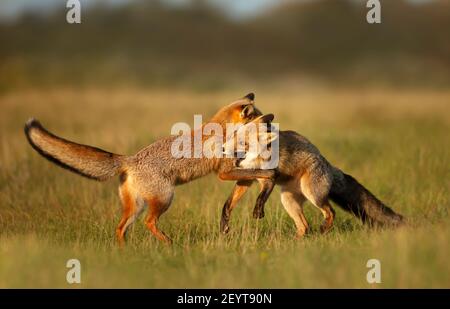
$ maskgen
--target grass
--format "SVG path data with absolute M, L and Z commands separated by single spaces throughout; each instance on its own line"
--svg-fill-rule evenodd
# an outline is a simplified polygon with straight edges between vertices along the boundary
M 131 230 L 125 251 L 117 248 L 113 234 L 121 212 L 117 192 L 117 180 L 104 183 L 89 181 L 50 164 L 30 149 L 21 128 L 28 117 L 34 116 L 53 132 L 73 140 L 97 146 L 114 152 L 131 154 L 161 136 L 168 135 L 172 124 L 179 121 L 193 122 L 193 114 L 202 113 L 206 119 L 220 106 L 244 94 L 230 91 L 211 93 L 132 89 L 117 89 L 113 91 L 56 89 L 48 91 L 29 90 L 0 96 L 0 272 L 0 288 L 17 287 L 124 287 L 279 288 L 325 287 L 390 288 L 450 288 L 450 272 L 447 259 L 450 252 L 449 186 L 450 154 L 448 133 L 450 128 L 450 92 L 369 90 L 325 91 L 314 89 L 268 91 L 257 89 L 257 104 L 264 112 L 273 112 L 282 129 L 293 129 L 308 137 L 332 163 L 353 175 L 381 199 L 408 218 L 408 227 L 395 230 L 369 230 L 349 215 L 338 210 L 334 229 L 326 236 L 319 235 L 320 213 L 307 204 L 306 215 L 313 227 L 313 233 L 303 240 L 294 240 L 294 225 L 281 206 L 278 187 L 269 199 L 264 220 L 256 221 L 250 217 L 257 191 L 255 187 L 233 213 L 230 234 L 222 237 L 219 232 L 219 220 L 222 205 L 231 189 L 232 183 L 222 182 L 212 175 L 177 188 L 173 206 L 161 219 L 160 226 L 176 243 L 170 247 L 158 243 L 139 221 Z M 66 283 L 66 261 L 71 258 L 79 258 L 82 268 L 82 284 L 74 286 Z M 366 262 L 373 258 L 381 260 L 382 284 L 368 284 Z

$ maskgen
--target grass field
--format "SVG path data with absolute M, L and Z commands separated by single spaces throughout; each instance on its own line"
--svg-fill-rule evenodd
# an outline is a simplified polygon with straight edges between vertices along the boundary
M 131 154 L 158 138 L 169 134 L 172 124 L 179 121 L 193 123 L 193 114 L 211 116 L 216 109 L 245 93 L 230 91 L 207 93 L 139 89 L 93 90 L 59 90 L 11 92 L 0 96 L 0 288 L 13 287 L 143 287 L 260 288 L 346 287 L 373 288 L 450 287 L 450 220 L 449 216 L 450 160 L 450 92 L 373 90 L 272 90 L 256 89 L 256 103 L 264 112 L 273 112 L 282 129 L 293 129 L 308 137 L 332 163 L 354 176 L 382 200 L 409 219 L 408 227 L 396 230 L 368 230 L 352 217 L 338 210 L 334 229 L 326 236 L 319 235 L 320 212 L 306 204 L 306 214 L 313 226 L 313 233 L 303 240 L 294 240 L 295 228 L 279 202 L 279 189 L 274 191 L 266 207 L 266 218 L 258 221 L 251 218 L 251 211 L 257 192 L 256 186 L 233 213 L 230 234 L 224 237 L 218 232 L 221 208 L 233 184 L 221 181 L 211 175 L 178 188 L 171 209 L 161 218 L 160 227 L 175 240 L 171 247 L 158 243 L 138 221 L 128 235 L 130 240 L 123 251 L 117 248 L 113 234 L 121 212 L 117 191 L 118 180 L 100 183 L 85 179 L 54 166 L 35 153 L 24 139 L 23 126 L 28 117 L 35 116 L 50 130 L 69 139 L 103 148 L 118 153 Z M 80 259 L 82 269 L 80 286 L 66 283 L 66 261 L 72 258 Z M 382 284 L 370 284 L 366 282 L 367 261 L 373 258 L 381 260 Z

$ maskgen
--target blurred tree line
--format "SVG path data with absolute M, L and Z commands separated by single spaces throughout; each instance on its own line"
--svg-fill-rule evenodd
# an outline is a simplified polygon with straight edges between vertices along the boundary
M 223 87 L 245 80 L 260 82 L 271 82 L 296 77 L 344 86 L 381 84 L 395 86 L 417 86 L 448 87 L 450 83 L 450 0 L 438 0 L 415 5 L 403 0 L 382 1 L 382 24 L 371 25 L 366 22 L 366 1 L 338 0 L 318 0 L 302 2 L 287 2 L 261 15 L 244 20 L 232 20 L 199 0 L 187 7 L 170 7 L 155 1 L 148 2 L 140 1 L 118 8 L 95 7 L 83 13 L 81 25 L 66 24 L 65 11 L 44 17 L 28 15 L 13 23 L 0 25 L 0 90 L 47 85 L 102 85 L 135 84 L 149 86 L 185 85 L 196 87 Z

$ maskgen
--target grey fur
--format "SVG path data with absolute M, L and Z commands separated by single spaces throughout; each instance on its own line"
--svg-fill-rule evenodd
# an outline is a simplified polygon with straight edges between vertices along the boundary
M 280 173 L 279 183 L 282 184 L 287 182 L 300 175 L 309 174 L 311 195 L 317 204 L 323 204 L 324 201 L 329 198 L 335 202 L 343 209 L 353 214 L 361 219 L 364 223 L 380 225 L 397 225 L 402 223 L 403 217 L 385 205 L 352 177 L 344 173 L 339 169 L 333 166 L 323 157 L 318 149 L 305 137 L 293 131 L 280 131 L 280 164 L 278 169 Z
M 245 171 L 237 171 L 230 173 L 235 167 L 233 158 L 175 158 L 172 154 L 171 149 L 175 136 L 160 139 L 131 156 L 118 155 L 97 148 L 68 141 L 49 132 L 35 119 L 32 119 L 25 124 L 25 134 L 32 147 L 40 154 L 49 160 L 64 168 L 89 178 L 102 181 L 120 174 L 120 183 L 119 192 L 124 209 L 122 219 L 116 232 L 120 243 L 123 243 L 124 236 L 128 227 L 135 221 L 146 205 L 149 209 L 146 224 L 150 231 L 160 240 L 170 242 L 170 240 L 156 225 L 159 218 L 169 207 L 174 195 L 174 187 L 214 172 L 218 173 L 222 179 L 237 180 L 242 176 L 257 175 L 268 178 L 273 176 L 273 171 L 263 171 L 256 173 Z M 225 130 L 225 125 L 230 122 L 245 123 L 262 114 L 254 105 L 254 95 L 250 94 L 222 108 L 213 116 L 210 122 L 219 123 Z M 216 136 L 219 140 L 219 144 L 223 144 L 223 136 Z M 202 137 L 210 139 L 211 135 Z

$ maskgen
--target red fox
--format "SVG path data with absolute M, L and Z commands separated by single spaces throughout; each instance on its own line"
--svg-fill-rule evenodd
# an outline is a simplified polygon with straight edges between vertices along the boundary
M 275 171 L 265 170 L 246 171 L 234 169 L 234 158 L 174 158 L 171 152 L 171 146 L 176 136 L 162 138 L 151 144 L 132 156 L 127 156 L 111 153 L 97 148 L 68 141 L 49 132 L 36 119 L 30 119 L 25 126 L 25 134 L 32 147 L 40 154 L 52 162 L 75 173 L 95 180 L 104 181 L 116 175 L 120 176 L 119 194 L 123 207 L 123 214 L 116 231 L 117 240 L 122 244 L 128 227 L 132 225 L 145 208 L 144 206 L 148 206 L 148 214 L 145 221 L 146 226 L 160 241 L 172 242 L 157 226 L 158 219 L 170 207 L 174 194 L 174 187 L 214 172 L 218 173 L 221 179 L 230 180 L 248 181 L 256 178 L 272 178 Z M 245 123 L 262 114 L 254 105 L 254 94 L 250 94 L 220 109 L 211 119 L 209 123 L 216 123 L 224 127 L 226 123 Z M 223 136 L 217 136 L 220 141 L 220 146 L 223 142 Z M 202 130 L 202 139 L 212 138 L 204 135 Z
M 309 140 L 294 131 L 262 132 L 248 130 L 249 134 L 257 134 L 260 143 L 269 143 L 278 138 L 279 142 L 279 160 L 278 171 L 275 181 L 268 179 L 259 179 L 263 184 L 263 188 L 257 200 L 254 211 L 254 218 L 262 218 L 264 214 L 264 204 L 271 192 L 275 183 L 281 185 L 281 201 L 289 216 L 294 220 L 297 230 L 297 234 L 300 238 L 308 231 L 309 225 L 303 213 L 302 205 L 306 199 L 319 208 L 325 218 L 321 228 L 323 234 L 332 228 L 335 213 L 329 201 L 334 201 L 338 206 L 360 218 L 364 223 L 382 225 L 400 225 L 404 218 L 385 205 L 351 176 L 346 174 L 329 163 Z M 232 193 L 222 209 L 221 232 L 226 234 L 229 230 L 229 219 L 232 210 L 251 184 L 251 181 L 237 181 Z M 248 143 L 252 138 L 241 139 L 243 148 L 246 152 L 245 157 L 236 161 L 238 167 L 255 169 L 264 168 L 265 159 L 260 155 L 261 147 L 250 149 Z M 238 148 L 236 134 L 223 144 L 223 150 L 226 154 Z M 274 115 L 264 115 L 257 118 L 243 126 L 238 130 L 244 130 L 248 126 L 262 121 L 268 123 L 272 121 Z

